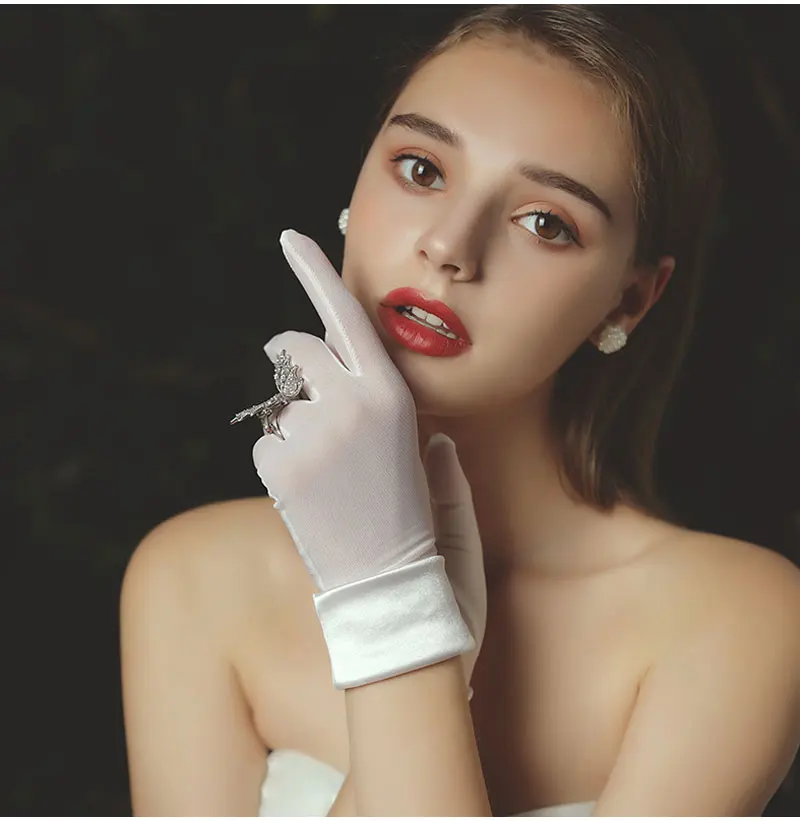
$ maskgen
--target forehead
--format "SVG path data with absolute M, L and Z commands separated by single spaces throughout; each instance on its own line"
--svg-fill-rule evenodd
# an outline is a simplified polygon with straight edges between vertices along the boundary
M 567 174 L 600 191 L 622 212 L 630 205 L 632 163 L 627 140 L 606 94 L 563 59 L 546 54 L 543 50 L 520 46 L 505 40 L 465 42 L 432 59 L 413 76 L 396 101 L 392 113 L 419 112 L 447 126 L 464 137 L 465 149 L 474 160 L 504 167 L 523 162 L 544 165 Z

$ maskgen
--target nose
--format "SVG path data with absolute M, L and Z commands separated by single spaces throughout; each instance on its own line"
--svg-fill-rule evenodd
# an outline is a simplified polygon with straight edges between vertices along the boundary
M 421 233 L 416 246 L 416 253 L 425 265 L 445 274 L 458 281 L 467 281 L 476 277 L 479 273 L 482 255 L 482 247 L 485 242 L 486 226 L 489 215 L 484 211 L 476 210 L 470 213 L 460 207 L 438 213 L 438 218 Z

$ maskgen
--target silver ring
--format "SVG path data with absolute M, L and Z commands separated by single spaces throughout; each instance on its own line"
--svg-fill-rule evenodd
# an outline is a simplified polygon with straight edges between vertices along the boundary
M 284 348 L 278 356 L 275 363 L 274 380 L 279 392 L 269 399 L 239 412 L 228 423 L 232 425 L 252 416 L 258 417 L 261 422 L 264 434 L 276 434 L 281 440 L 285 438 L 277 425 L 277 414 L 292 401 L 299 397 L 303 389 L 303 379 L 299 375 L 299 366 L 292 364 L 291 358 Z

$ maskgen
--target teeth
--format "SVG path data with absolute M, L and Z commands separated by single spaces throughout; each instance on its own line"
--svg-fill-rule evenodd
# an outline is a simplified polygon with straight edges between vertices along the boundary
M 443 321 L 442 319 L 435 315 L 415 306 L 411 306 L 410 310 L 413 315 L 422 320 L 435 327 L 443 326 L 446 330 L 450 330 Z
M 458 338 L 438 316 L 429 313 L 415 306 L 404 306 L 398 309 L 410 319 L 426 326 L 434 330 L 438 333 L 452 339 Z
M 446 330 L 451 331 L 443 320 L 434 314 L 427 312 L 416 306 L 402 306 L 403 311 L 409 312 L 422 321 L 433 327 L 442 327 Z

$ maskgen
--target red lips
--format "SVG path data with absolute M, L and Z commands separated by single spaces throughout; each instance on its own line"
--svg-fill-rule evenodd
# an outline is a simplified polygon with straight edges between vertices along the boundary
M 444 321 L 450 330 L 466 342 L 471 343 L 469 335 L 460 318 L 443 302 L 426 298 L 420 291 L 409 287 L 402 287 L 391 291 L 382 299 L 381 304 L 388 307 L 415 306 L 436 315 Z

